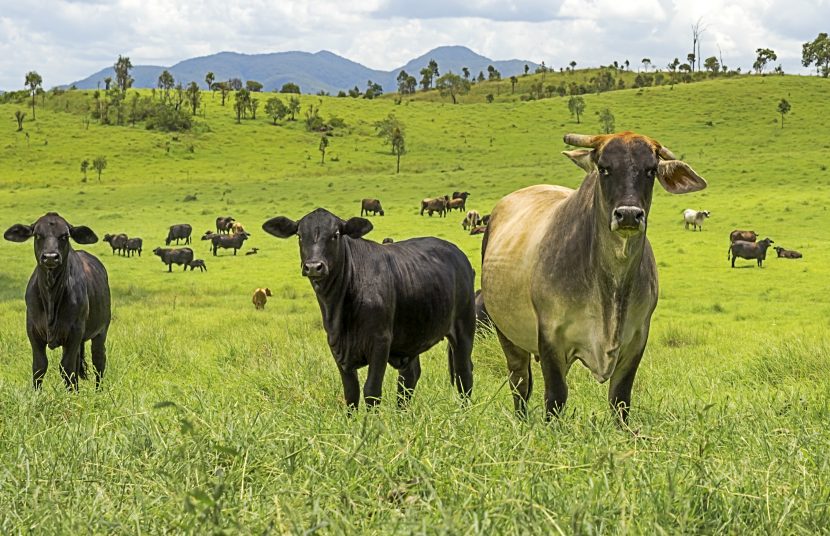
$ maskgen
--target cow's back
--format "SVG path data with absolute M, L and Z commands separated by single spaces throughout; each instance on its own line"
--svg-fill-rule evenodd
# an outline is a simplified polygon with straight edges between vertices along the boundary
M 547 233 L 554 221 L 561 203 L 572 195 L 574 190 L 564 187 L 549 185 L 536 185 L 519 190 L 502 198 L 493 209 L 486 236 L 486 242 L 482 270 L 482 291 L 489 315 L 499 329 L 514 343 L 530 351 L 538 351 L 538 324 L 531 296 L 532 280 Z

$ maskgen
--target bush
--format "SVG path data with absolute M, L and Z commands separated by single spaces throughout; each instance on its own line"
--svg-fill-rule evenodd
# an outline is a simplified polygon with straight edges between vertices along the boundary
M 177 110 L 174 106 L 166 104 L 157 104 L 146 121 L 146 128 L 150 130 L 154 129 L 162 131 L 180 131 L 189 130 L 192 125 L 191 115 L 180 109 Z

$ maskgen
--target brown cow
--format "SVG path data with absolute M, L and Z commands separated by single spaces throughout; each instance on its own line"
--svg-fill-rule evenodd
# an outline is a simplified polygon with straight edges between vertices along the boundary
M 531 354 L 539 357 L 545 383 L 545 406 L 547 418 L 560 414 L 569 393 L 565 378 L 571 365 L 578 360 L 585 364 L 599 382 L 611 381 L 607 400 L 621 421 L 627 420 L 633 382 L 648 339 L 650 320 L 658 299 L 657 267 L 646 233 L 655 179 L 670 193 L 681 194 L 705 189 L 707 182 L 655 140 L 629 131 L 621 134 L 591 136 L 568 134 L 564 139 L 567 144 L 588 148 L 563 152 L 587 174 L 577 190 L 551 185 L 530 186 L 502 198 L 495 207 L 483 242 L 482 294 L 506 357 L 516 413 L 524 417 L 532 387 Z
M 263 310 L 267 301 L 267 297 L 271 297 L 272 294 L 269 288 L 256 288 L 253 294 L 252 302 L 257 310 Z
M 447 211 L 447 207 L 449 203 L 449 196 L 445 195 L 446 196 L 435 198 L 427 198 L 422 200 L 421 203 L 420 215 L 422 216 L 425 210 L 428 211 L 428 215 L 432 216 L 433 212 L 438 212 L 439 216 L 445 217 Z
M 380 201 L 377 199 L 370 198 L 366 198 L 361 201 L 361 209 L 360 216 L 363 217 L 364 213 L 368 216 L 370 211 L 374 215 L 380 214 L 380 216 L 384 216 L 385 214 Z

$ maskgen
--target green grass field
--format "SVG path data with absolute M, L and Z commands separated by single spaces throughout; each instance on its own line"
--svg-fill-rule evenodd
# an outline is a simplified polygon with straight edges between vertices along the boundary
M 106 243 L 84 246 L 107 266 L 113 297 L 107 376 L 99 393 L 86 381 L 77 395 L 67 394 L 58 373 L 59 353 L 53 352 L 42 392 L 33 392 L 23 293 L 34 264 L 31 244 L 0 243 L 0 533 L 280 533 L 367 534 L 826 533 L 830 524 L 830 239 L 830 137 L 828 80 L 787 76 L 743 78 L 589 95 L 582 125 L 569 117 L 566 98 L 487 104 L 301 97 L 349 125 L 332 137 L 325 164 L 320 165 L 319 134 L 306 133 L 300 121 L 273 126 L 265 117 L 236 124 L 230 107 L 205 94 L 207 113 L 193 133 L 169 134 L 134 127 L 84 125 L 80 115 L 64 112 L 71 97 L 57 97 L 37 109 L 37 119 L 15 133 L 14 111 L 27 105 L 0 104 L 0 227 L 32 222 L 46 211 L 57 211 L 75 225 L 145 238 L 142 258 L 114 257 Z M 423 377 L 408 411 L 394 405 L 394 372 L 387 373 L 381 409 L 346 416 L 339 377 L 329 352 L 312 288 L 300 275 L 296 240 L 279 241 L 259 229 L 264 220 L 280 214 L 296 219 L 321 205 L 344 217 L 357 216 L 361 197 L 379 197 L 386 211 L 367 238 L 437 235 L 460 245 L 480 272 L 480 239 L 462 232 L 459 212 L 446 219 L 418 215 L 419 199 L 463 189 L 472 192 L 467 206 L 486 213 L 500 197 L 518 188 L 540 182 L 577 186 L 583 173 L 560 154 L 564 132 L 600 133 L 596 112 L 608 106 L 616 117 L 616 131 L 633 130 L 657 138 L 708 180 L 709 189 L 682 197 L 656 192 L 648 230 L 660 270 L 661 292 L 648 347 L 634 387 L 631 432 L 619 429 L 606 405 L 606 390 L 579 364 L 569 373 L 570 396 L 564 417 L 546 425 L 539 382 L 525 423 L 513 417 L 503 353 L 493 335 L 477 338 L 473 354 L 475 385 L 472 404 L 463 407 L 449 384 L 443 342 L 422 357 Z M 726 259 L 729 231 L 749 228 L 805 255 L 798 261 L 768 258 L 763 270 L 744 260 L 733 270 Z M 209 272 L 170 273 L 152 252 L 175 222 L 193 224 L 196 256 L 205 259 Z M 212 255 L 198 237 L 224 214 L 233 215 L 253 233 L 245 248 L 260 247 L 258 256 Z M 407 125 L 407 153 L 396 176 L 394 157 L 375 135 L 372 124 L 392 112 Z M 101 155 L 109 159 L 101 181 L 81 182 L 80 160 Z M 701 233 L 684 231 L 681 213 L 686 207 L 712 211 Z M 262 285 L 275 292 L 264 311 L 254 311 L 250 293 Z M 781 97 L 793 104 L 782 130 L 776 108 Z

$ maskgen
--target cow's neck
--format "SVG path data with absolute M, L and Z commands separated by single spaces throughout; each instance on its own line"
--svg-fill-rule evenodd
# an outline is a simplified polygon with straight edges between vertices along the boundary
M 71 264 L 74 260 L 72 250 L 67 255 L 64 263 L 53 269 L 47 269 L 37 265 L 37 293 L 46 315 L 47 333 L 47 343 L 51 348 L 57 342 L 55 338 L 59 335 L 57 328 L 60 317 L 59 312 L 66 296 L 67 281 L 71 273 Z
M 340 257 L 331 264 L 332 268 L 327 276 L 319 281 L 311 280 L 312 286 L 316 294 L 323 318 L 324 327 L 327 333 L 329 345 L 334 349 L 339 345 L 344 317 L 350 313 L 344 310 L 349 289 L 352 271 L 349 239 L 344 236 L 340 251 Z

